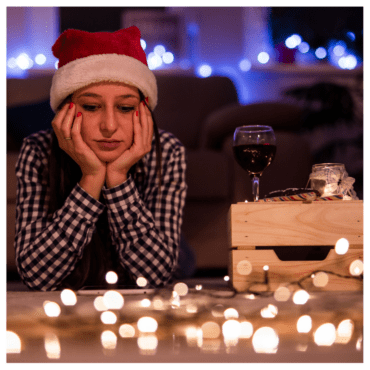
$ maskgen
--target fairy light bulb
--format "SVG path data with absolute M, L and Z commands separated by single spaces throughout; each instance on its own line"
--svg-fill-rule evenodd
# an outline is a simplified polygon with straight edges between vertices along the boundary
M 115 349 L 117 345 L 117 337 L 115 333 L 109 330 L 105 330 L 107 331 L 102 332 L 101 337 L 101 343 L 103 347 L 103 348 L 113 350 L 111 349 Z
M 45 301 L 43 305 L 44 310 L 47 316 L 50 317 L 57 317 L 60 315 L 61 311 L 60 307 L 56 302 L 46 301 Z
M 68 289 L 64 289 L 61 293 L 61 299 L 64 305 L 67 306 L 74 306 L 77 302 L 77 297 L 75 293 L 72 290 Z
M 118 275 L 113 271 L 109 271 L 109 273 L 108 271 L 105 277 L 107 283 L 109 284 L 113 284 L 117 283 L 118 279 Z
M 340 238 L 336 243 L 335 248 L 335 252 L 339 255 L 343 255 L 347 252 L 349 248 L 349 244 L 348 240 L 344 238 Z

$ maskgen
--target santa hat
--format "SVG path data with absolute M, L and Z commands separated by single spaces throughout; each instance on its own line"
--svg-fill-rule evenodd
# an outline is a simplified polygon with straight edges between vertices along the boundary
M 54 113 L 67 96 L 78 90 L 91 84 L 104 81 L 115 82 L 122 82 L 136 87 L 147 97 L 150 108 L 154 109 L 157 103 L 157 86 L 156 79 L 152 71 L 148 68 L 145 53 L 141 46 L 140 39 L 140 31 L 137 27 L 134 26 L 114 32 L 91 32 L 69 29 L 63 32 L 52 47 L 53 55 L 59 59 L 58 68 L 53 77 L 50 95 L 50 103 Z

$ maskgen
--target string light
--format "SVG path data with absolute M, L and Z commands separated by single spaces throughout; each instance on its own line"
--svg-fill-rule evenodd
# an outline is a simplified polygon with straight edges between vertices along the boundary
M 57 317 L 60 315 L 61 311 L 60 307 L 56 302 L 46 301 L 45 301 L 43 305 L 44 310 L 47 316 L 50 317 Z
M 131 338 L 135 336 L 135 330 L 133 326 L 129 324 L 122 324 L 119 328 L 119 333 L 122 338 Z
M 22 349 L 21 342 L 21 341 L 19 337 L 15 332 L 7 330 L 6 333 L 6 353 L 9 354 L 17 354 L 21 353 L 21 347 Z
M 349 244 L 348 240 L 344 238 L 341 238 L 336 242 L 335 247 L 335 252 L 339 255 L 343 255 L 347 252 L 349 248 Z
M 315 343 L 319 346 L 330 346 L 335 342 L 336 336 L 336 331 L 335 326 L 331 323 L 324 323 L 326 324 L 322 324 L 315 332 L 314 335 L 314 339 Z
M 68 289 L 64 289 L 61 293 L 61 299 L 64 305 L 67 306 L 74 306 L 77 302 L 77 297 L 75 293 L 72 290 Z

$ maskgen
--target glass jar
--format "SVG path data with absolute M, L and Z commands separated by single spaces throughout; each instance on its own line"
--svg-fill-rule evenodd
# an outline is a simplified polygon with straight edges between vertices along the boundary
M 312 173 L 310 175 L 311 188 L 315 190 L 319 191 L 321 196 L 326 196 L 337 195 L 341 194 L 341 190 L 340 185 L 343 179 L 348 176 L 344 164 L 334 163 L 323 163 L 313 165 L 312 169 Z

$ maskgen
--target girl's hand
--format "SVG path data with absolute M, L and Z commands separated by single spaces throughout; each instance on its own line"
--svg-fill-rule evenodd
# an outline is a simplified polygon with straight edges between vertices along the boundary
M 106 173 L 106 164 L 99 159 L 96 155 L 84 141 L 81 135 L 81 125 L 83 117 L 81 113 L 78 113 L 75 117 L 75 106 L 72 102 L 70 105 L 66 104 L 56 115 L 52 122 L 52 126 L 57 137 L 60 148 L 66 152 L 79 166 L 82 172 L 82 177 L 79 184 L 83 189 L 98 201 L 100 196 L 101 190 L 104 184 Z
M 66 104 L 56 115 L 52 122 L 52 126 L 57 137 L 60 148 L 66 152 L 80 167 L 83 175 L 88 176 L 105 175 L 106 169 L 105 163 L 99 160 L 96 155 L 84 141 L 81 135 L 81 125 L 83 117 L 80 112 L 76 114 L 75 104 L 70 103 L 70 105 Z
M 133 113 L 133 145 L 115 160 L 107 164 L 106 185 L 108 188 L 116 186 L 127 180 L 127 174 L 131 167 L 147 154 L 152 149 L 153 127 L 153 123 L 152 116 L 144 101 L 139 104 L 139 107 L 137 111 Z

